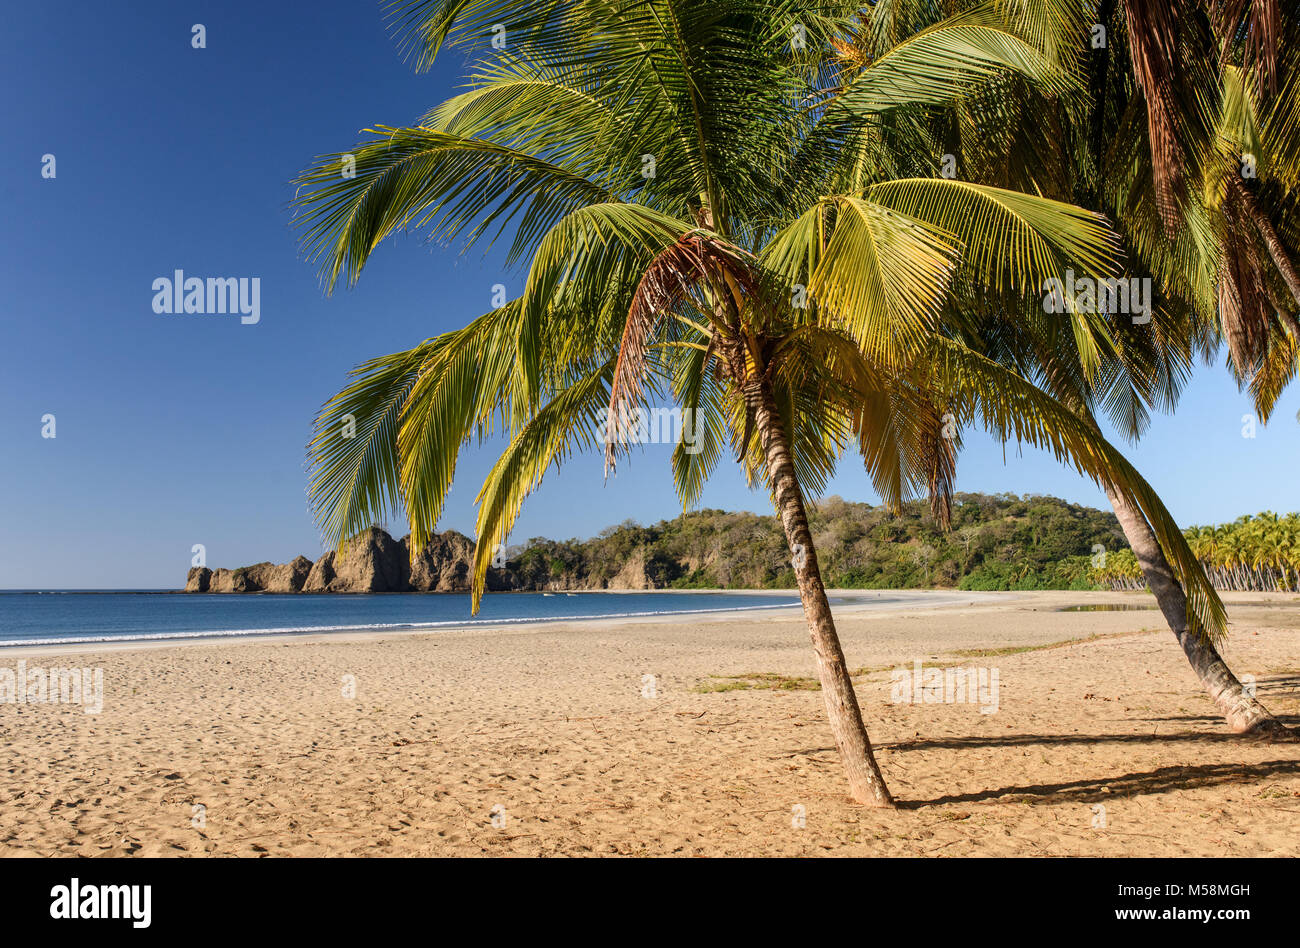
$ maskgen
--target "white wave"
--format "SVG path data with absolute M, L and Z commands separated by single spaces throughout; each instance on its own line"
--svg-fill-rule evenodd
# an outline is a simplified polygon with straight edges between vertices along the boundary
M 692 609 L 647 611 L 584 615 L 570 615 L 467 620 L 447 620 L 428 622 L 409 622 L 315 626 L 300 626 L 151 633 L 130 633 L 20 639 L 0 639 L 0 647 L 39 646 L 70 644 L 93 644 L 118 642 L 269 635 L 278 634 L 306 634 L 326 632 L 472 628 L 505 625 L 682 615 L 790 608 L 800 604 L 796 601 L 787 603 Z

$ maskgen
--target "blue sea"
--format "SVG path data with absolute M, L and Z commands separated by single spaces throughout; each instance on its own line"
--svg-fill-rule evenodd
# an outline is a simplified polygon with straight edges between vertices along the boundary
M 0 646 L 88 643 L 368 630 L 430 630 L 562 620 L 587 620 L 784 608 L 800 604 L 796 594 L 769 596 L 742 593 L 684 592 L 631 593 L 505 593 L 485 595 L 478 616 L 471 615 L 469 594 L 302 595 L 248 594 L 184 594 L 149 592 L 57 591 L 0 591 Z

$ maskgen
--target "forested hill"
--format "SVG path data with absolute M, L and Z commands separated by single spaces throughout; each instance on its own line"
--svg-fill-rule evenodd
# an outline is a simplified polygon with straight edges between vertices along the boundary
M 910 503 L 896 516 L 881 508 L 832 497 L 812 507 L 811 524 L 826 585 L 843 588 L 961 587 L 967 589 L 1092 588 L 1098 576 L 1090 570 L 1092 555 L 1102 547 L 1108 554 L 1127 549 L 1114 515 L 1045 496 L 957 494 L 950 532 L 938 529 L 925 503 Z M 562 590 L 686 588 L 795 588 L 790 556 L 775 516 L 704 509 L 646 527 L 629 521 L 588 540 L 554 541 L 540 537 L 508 548 L 486 575 L 487 588 L 494 590 Z M 235 569 L 193 567 L 187 576 L 187 593 L 301 593 L 461 592 L 470 588 L 474 541 L 452 530 L 435 536 L 421 550 L 411 551 L 408 537 L 397 540 L 377 526 L 357 535 L 344 552 L 325 552 L 314 562 L 300 555 L 288 564 L 259 563 Z
M 810 520 L 826 585 L 844 588 L 959 587 L 969 589 L 1093 588 L 1087 569 L 1096 544 L 1111 552 L 1128 546 L 1113 514 L 1046 496 L 963 494 L 956 495 L 950 532 L 939 529 L 924 502 L 909 503 L 898 516 L 882 508 L 832 497 L 817 504 Z M 516 576 L 516 588 L 601 588 L 611 586 L 650 588 L 793 588 L 795 581 L 784 539 L 775 516 L 705 509 L 645 527 L 629 521 L 586 541 L 536 539 L 508 549 L 508 570 Z

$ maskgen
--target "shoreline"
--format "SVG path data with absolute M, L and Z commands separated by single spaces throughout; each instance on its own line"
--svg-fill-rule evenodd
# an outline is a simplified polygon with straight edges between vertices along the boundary
M 355 642 L 408 637 L 574 631 L 598 622 L 610 626 L 646 624 L 659 625 L 687 620 L 725 623 L 787 620 L 799 614 L 801 607 L 797 602 L 791 605 L 654 613 L 608 616 L 525 619 L 459 623 L 453 622 L 446 625 L 375 628 L 342 626 L 328 630 L 220 632 L 138 638 L 108 638 L 92 642 L 52 642 L 36 644 L 0 644 L 0 655 L 53 654 L 81 654 L 98 652 L 263 642 L 315 644 L 333 642 Z M 941 590 L 882 590 L 870 597 L 865 590 L 827 590 L 836 617 L 868 612 L 888 613 L 890 607 L 909 611 L 956 606 L 969 599 L 973 602 L 985 597 L 1012 600 L 1020 594 L 1002 591 L 972 593 Z M 695 592 L 791 599 L 791 593 L 783 590 L 728 590 L 722 593 L 706 590 Z M 619 590 L 607 592 L 637 594 L 638 590 Z M 429 595 L 424 593 L 393 593 L 384 595 Z M 653 592 L 677 592 L 672 590 L 657 590 Z

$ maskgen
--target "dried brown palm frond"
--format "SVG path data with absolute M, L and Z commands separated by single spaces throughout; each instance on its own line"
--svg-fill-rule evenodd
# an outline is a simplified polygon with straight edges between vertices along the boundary
M 1265 274 L 1259 248 L 1237 218 L 1235 202 L 1227 202 L 1224 209 L 1227 216 L 1235 225 L 1227 228 L 1224 236 L 1225 252 L 1220 262 L 1218 289 L 1219 316 L 1233 364 L 1239 377 L 1246 378 L 1253 374 L 1267 347 L 1273 309 L 1265 288 Z
M 932 515 L 942 531 L 950 529 L 956 476 L 957 444 L 954 416 L 939 411 L 937 407 L 931 405 L 931 410 L 925 418 L 927 452 L 924 458 L 928 475 L 927 489 Z
M 1145 99 L 1157 208 L 1167 233 L 1171 234 L 1176 230 L 1179 220 L 1177 197 L 1182 188 L 1184 155 L 1178 135 L 1173 77 L 1178 59 L 1174 4 L 1160 0 L 1125 0 L 1125 13 L 1134 75 Z
M 1213 0 L 1211 7 L 1212 24 L 1225 56 L 1244 23 L 1245 61 L 1255 76 L 1257 94 L 1262 98 L 1276 94 L 1278 90 L 1279 37 L 1282 31 L 1281 3 L 1277 0 Z
M 716 236 L 703 231 L 692 231 L 685 234 L 653 260 L 638 283 L 620 342 L 610 394 L 608 419 L 622 418 L 641 396 L 650 343 L 664 315 L 685 305 L 690 305 L 718 328 L 726 329 L 737 315 L 740 301 L 757 296 L 758 288 L 751 255 Z M 606 438 L 606 472 L 614 467 L 617 441 Z M 711 305 L 704 295 L 707 291 L 716 300 L 730 300 L 731 304 Z

